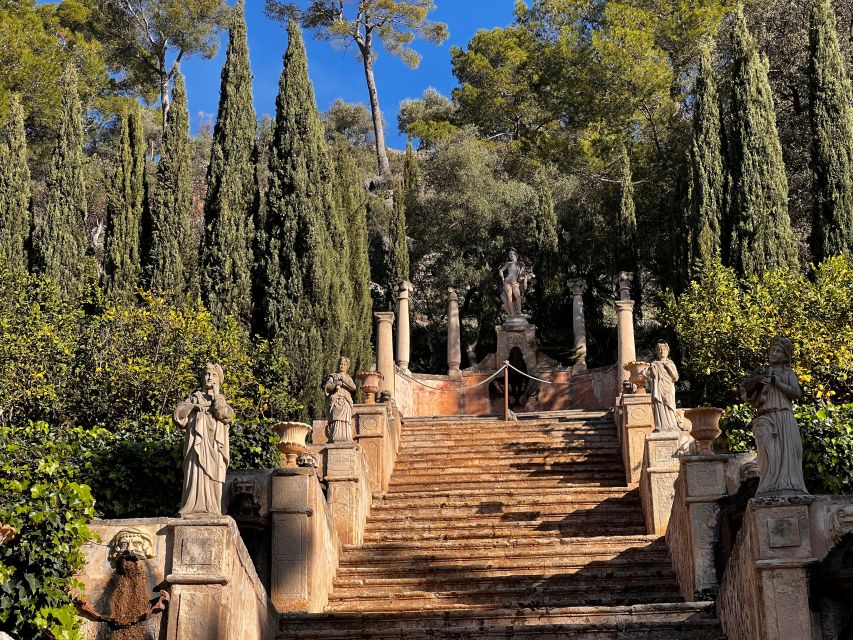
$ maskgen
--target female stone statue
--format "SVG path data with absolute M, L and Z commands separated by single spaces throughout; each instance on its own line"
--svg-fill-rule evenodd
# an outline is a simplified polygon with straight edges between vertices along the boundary
M 221 516 L 221 499 L 229 458 L 229 429 L 235 413 L 219 390 L 224 378 L 222 369 L 218 364 L 208 363 L 202 377 L 202 389 L 180 403 L 173 414 L 175 424 L 186 429 L 183 463 L 183 491 L 179 516 L 184 517 L 211 515 Z
M 647 374 L 652 402 L 655 431 L 680 431 L 680 421 L 676 412 L 676 406 L 675 383 L 680 379 L 675 365 L 669 357 L 670 348 L 666 343 L 659 343 L 656 347 L 656 359 L 649 365 Z
M 327 435 L 330 442 L 336 443 L 341 442 L 352 442 L 351 426 L 353 411 L 352 393 L 356 392 L 356 385 L 348 373 L 350 362 L 348 358 L 340 357 L 339 371 L 329 376 L 324 386 L 324 390 L 328 397 L 327 406 L 328 406 L 329 422 Z
M 793 495 L 808 495 L 805 485 L 802 468 L 803 449 L 799 430 L 794 415 L 792 401 L 801 397 L 802 393 L 796 374 L 790 367 L 792 352 L 791 340 L 778 336 L 771 343 L 769 354 L 769 366 L 757 369 L 741 386 L 741 397 L 756 408 L 758 414 L 752 423 L 758 454 L 760 481 L 756 496 Z

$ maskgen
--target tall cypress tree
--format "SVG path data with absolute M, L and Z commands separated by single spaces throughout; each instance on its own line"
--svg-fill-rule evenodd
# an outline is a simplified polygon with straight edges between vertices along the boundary
M 330 317 L 329 304 L 332 266 L 331 245 L 327 224 L 333 203 L 331 190 L 332 166 L 324 138 L 324 128 L 316 107 L 313 89 L 308 76 L 306 53 L 299 26 L 292 20 L 288 26 L 289 39 L 276 104 L 276 120 L 269 162 L 269 177 L 266 201 L 263 262 L 262 272 L 265 278 L 263 297 L 258 306 L 259 324 L 266 335 L 280 339 L 291 366 L 290 379 L 294 394 L 301 399 L 304 406 L 301 417 L 318 417 L 323 413 L 324 400 L 320 387 L 329 364 L 339 354 L 327 352 L 325 336 L 339 318 Z M 336 277 L 349 277 L 341 271 Z
M 691 156 L 692 182 L 689 201 L 690 213 L 688 217 L 689 251 L 689 266 L 695 269 L 720 257 L 724 177 L 722 146 L 720 138 L 721 118 L 710 48 L 706 43 L 700 47 L 699 65 L 694 90 L 693 142 Z
M 814 0 L 810 19 L 810 62 L 809 77 L 812 141 L 811 150 L 814 179 L 815 208 L 811 238 L 812 257 L 817 262 L 834 255 L 850 251 L 853 246 L 853 92 L 839 44 L 835 16 L 828 0 Z
M 121 137 L 115 172 L 109 197 L 103 278 L 106 291 L 112 294 L 132 292 L 140 283 L 141 272 L 140 241 L 144 196 L 145 166 L 145 147 L 139 106 L 135 104 L 122 118 Z
M 58 133 L 46 179 L 46 202 L 42 221 L 33 231 L 33 261 L 35 269 L 54 280 L 64 295 L 73 297 L 81 292 L 86 266 L 85 258 L 88 244 L 85 225 L 87 212 L 86 193 L 83 170 L 84 161 L 83 148 L 83 112 L 78 90 L 78 73 L 70 64 L 63 74 L 61 84 L 63 88 Z
M 252 157 L 255 140 L 256 121 L 252 95 L 252 83 L 243 0 L 234 9 L 226 60 L 222 71 L 219 109 L 214 133 L 207 179 L 207 196 L 205 204 L 205 233 L 202 241 L 200 280 L 202 298 L 216 319 L 220 320 L 229 315 L 238 319 L 247 328 L 251 320 L 252 252 L 253 223 L 252 216 L 256 187 Z
M 16 270 L 26 270 L 28 263 L 26 248 L 30 227 L 31 186 L 23 108 L 17 96 L 12 96 L 9 120 L 0 133 L 0 263 L 6 268 Z
M 347 221 L 347 237 L 349 248 L 349 262 L 348 271 L 352 288 L 351 306 L 347 315 L 350 320 L 349 333 L 343 350 L 352 360 L 354 372 L 365 370 L 373 364 L 371 340 L 372 334 L 372 299 L 370 291 L 371 278 L 368 248 L 367 209 L 367 197 L 358 175 L 357 165 L 350 152 L 341 149 L 336 158 L 336 173 L 338 189 L 337 207 Z
M 189 118 L 184 77 L 178 69 L 175 78 L 171 106 L 167 117 L 166 130 L 163 140 L 160 161 L 157 169 L 155 199 L 152 211 L 152 224 L 150 248 L 146 253 L 149 257 L 147 268 L 147 282 L 151 289 L 157 292 L 181 297 L 187 293 L 190 286 L 196 256 L 193 252 L 190 214 L 192 195 L 192 161 L 189 134 Z
M 621 169 L 620 202 L 616 232 L 616 266 L 618 270 L 627 271 L 635 271 L 637 264 L 637 253 L 636 249 L 637 235 L 637 225 L 632 172 L 630 158 L 627 148 L 623 145 L 621 155 Z
M 730 208 L 732 235 L 729 255 L 732 265 L 743 275 L 760 274 L 769 269 L 796 266 L 796 249 L 788 211 L 788 185 L 776 123 L 775 109 L 768 77 L 768 62 L 760 56 L 749 31 L 743 13 L 738 10 L 733 28 L 731 53 L 733 65 L 730 148 L 731 160 L 731 197 Z
M 406 210 L 410 212 L 414 210 L 414 205 L 419 201 L 421 186 L 421 177 L 419 164 L 414 152 L 411 139 L 407 139 L 403 171 L 403 186 L 405 197 Z
M 388 236 L 388 250 L 386 254 L 386 274 L 387 280 L 386 285 L 388 293 L 389 309 L 396 309 L 396 285 L 401 281 L 410 279 L 410 263 L 406 222 L 405 194 L 402 182 L 398 183 L 393 193 L 393 207 L 390 213 Z

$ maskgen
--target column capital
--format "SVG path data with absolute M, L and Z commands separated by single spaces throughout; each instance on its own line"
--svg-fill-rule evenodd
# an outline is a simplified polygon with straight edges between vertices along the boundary
M 573 296 L 582 296 L 586 290 L 587 286 L 584 278 L 573 278 L 568 281 L 568 285 L 571 292 Z
M 614 278 L 614 282 L 617 288 L 617 298 L 620 300 L 626 300 L 630 298 L 630 290 L 634 279 L 634 275 L 632 272 L 622 271 L 617 274 Z
M 394 324 L 395 316 L 394 312 L 374 312 L 373 316 L 375 321 L 381 324 Z
M 448 301 L 457 301 L 458 303 L 458 293 L 456 288 L 454 287 L 448 287 L 447 292 L 448 297 Z
M 396 286 L 396 290 L 401 297 L 403 297 L 403 293 L 408 294 L 414 290 L 414 286 L 410 281 L 406 280 L 400 280 Z

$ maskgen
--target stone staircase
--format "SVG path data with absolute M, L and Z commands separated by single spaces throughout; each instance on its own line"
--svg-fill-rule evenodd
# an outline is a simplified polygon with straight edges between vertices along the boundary
M 308 639 L 465 638 L 575 638 L 583 640 L 712 640 L 723 638 L 712 603 L 683 603 L 663 539 L 645 534 L 638 489 L 626 486 L 612 416 L 602 413 L 566 412 L 507 424 L 494 420 L 409 420 L 404 424 L 401 448 L 388 494 L 375 496 L 363 546 L 345 547 L 326 614 L 281 615 L 278 638 Z

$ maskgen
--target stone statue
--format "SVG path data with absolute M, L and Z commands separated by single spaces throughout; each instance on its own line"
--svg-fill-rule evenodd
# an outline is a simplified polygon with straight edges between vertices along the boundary
M 529 279 L 533 277 L 532 273 L 518 260 L 518 254 L 513 248 L 508 251 L 508 261 L 497 271 L 503 282 L 503 292 L 501 297 L 505 314 L 510 317 L 522 316 L 523 296 L 526 290 Z
M 757 445 L 760 480 L 756 496 L 807 495 L 802 469 L 803 447 L 793 410 L 793 401 L 801 397 L 802 393 L 796 374 L 789 366 L 792 358 L 792 343 L 787 337 L 777 337 L 771 343 L 769 354 L 769 366 L 757 369 L 741 385 L 741 397 L 756 408 L 757 415 L 751 424 Z
M 176 409 L 173 418 L 177 425 L 186 429 L 183 463 L 183 491 L 179 517 L 221 516 L 221 502 L 227 467 L 230 459 L 229 446 L 229 430 L 235 414 L 219 390 L 224 378 L 222 368 L 217 364 L 207 363 L 202 378 L 202 389 L 180 403 Z
M 341 357 L 338 372 L 330 375 L 323 388 L 328 397 L 327 406 L 329 417 L 327 436 L 330 443 L 353 442 L 351 426 L 353 411 L 353 402 L 352 395 L 356 390 L 356 385 L 348 373 L 350 362 L 348 358 Z
M 681 431 L 680 421 L 676 411 L 676 403 L 675 384 L 678 380 L 679 376 L 675 365 L 669 357 L 670 347 L 665 343 L 659 343 L 656 347 L 656 359 L 648 365 L 646 373 L 648 381 L 648 387 L 651 395 L 655 428 L 655 432 L 668 431 Z

